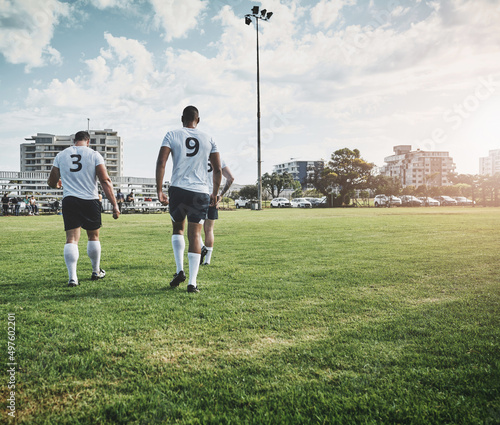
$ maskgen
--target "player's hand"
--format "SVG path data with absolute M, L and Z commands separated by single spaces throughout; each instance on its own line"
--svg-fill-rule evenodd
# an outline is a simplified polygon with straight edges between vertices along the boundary
M 62 187 L 62 181 L 63 180 L 59 179 L 56 185 L 56 189 L 61 189 Z
M 114 206 L 116 207 L 113 207 L 113 217 L 114 219 L 118 219 L 120 215 L 120 212 L 118 206 Z
M 163 192 L 159 192 L 158 195 L 159 202 L 164 206 L 167 206 L 169 203 L 168 198 Z

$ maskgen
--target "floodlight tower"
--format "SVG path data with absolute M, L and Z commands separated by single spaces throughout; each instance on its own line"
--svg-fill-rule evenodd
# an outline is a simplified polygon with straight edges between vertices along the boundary
M 255 18 L 256 28 L 257 52 L 257 151 L 258 159 L 257 157 L 258 169 L 258 209 L 262 210 L 262 188 L 261 159 L 261 131 L 260 120 L 261 116 L 260 111 L 260 81 L 259 58 L 259 35 L 258 24 L 259 20 L 268 21 L 274 13 L 262 9 L 259 14 L 259 6 L 254 6 L 252 9 L 252 13 L 245 15 L 245 22 L 248 26 L 252 22 L 252 18 Z

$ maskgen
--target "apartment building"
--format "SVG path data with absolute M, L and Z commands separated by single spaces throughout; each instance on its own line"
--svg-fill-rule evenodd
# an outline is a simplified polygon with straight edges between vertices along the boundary
M 74 144 L 74 135 L 57 135 L 42 133 L 37 133 L 37 135 L 24 139 L 28 142 L 20 144 L 20 166 L 21 172 L 49 172 L 55 157 L 57 153 Z M 111 177 L 121 177 L 123 168 L 123 144 L 116 131 L 109 129 L 102 130 L 90 130 L 90 147 L 100 153 L 104 158 L 108 172 Z
M 302 186 L 302 190 L 313 189 L 312 185 L 307 184 L 307 177 L 311 174 L 313 169 L 317 167 L 324 167 L 324 161 L 314 161 L 296 160 L 292 159 L 288 162 L 278 164 L 273 166 L 273 172 L 276 172 L 278 174 L 282 174 L 286 172 L 293 176 L 294 180 L 298 181 Z
M 381 174 L 386 176 L 399 178 L 403 187 L 410 186 L 418 187 L 425 184 L 432 186 L 446 186 L 451 184 L 449 175 L 455 171 L 455 165 L 452 157 L 449 156 L 449 152 L 441 151 L 423 151 L 419 149 L 415 151 L 411 151 L 411 145 L 399 145 L 394 147 L 394 155 L 389 156 L 384 159 L 385 165 L 381 170 Z
M 484 175 L 492 176 L 500 172 L 500 148 L 495 150 L 490 150 L 488 156 L 479 158 L 479 174 Z

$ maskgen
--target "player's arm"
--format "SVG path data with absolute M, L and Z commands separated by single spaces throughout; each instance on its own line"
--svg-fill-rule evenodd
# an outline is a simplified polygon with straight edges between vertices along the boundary
M 222 175 L 226 180 L 226 182 L 223 189 L 220 194 L 221 198 L 227 192 L 234 181 L 234 178 L 229 168 L 230 167 L 225 166 L 227 167 L 222 168 Z
M 96 166 L 96 174 L 107 199 L 109 200 L 113 207 L 113 218 L 116 219 L 119 217 L 120 213 L 114 193 L 113 189 L 113 185 L 111 179 L 108 174 L 108 173 L 104 164 L 100 164 Z
M 212 166 L 213 172 L 213 191 L 210 197 L 210 206 L 216 206 L 219 201 L 218 194 L 222 177 L 222 172 L 220 156 L 218 152 L 210 153 L 209 159 Z
M 62 187 L 62 183 L 60 177 L 60 171 L 58 167 L 53 166 L 50 173 L 47 183 L 50 187 L 55 189 L 59 189 Z
M 162 146 L 159 152 L 156 165 L 156 181 L 157 195 L 159 200 L 162 205 L 168 205 L 168 198 L 163 192 L 163 182 L 165 171 L 165 167 L 169 156 L 171 151 L 170 147 Z

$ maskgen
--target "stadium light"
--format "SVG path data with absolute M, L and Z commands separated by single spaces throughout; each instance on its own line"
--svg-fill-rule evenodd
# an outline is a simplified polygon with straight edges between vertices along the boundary
M 260 111 L 260 80 L 259 57 L 259 39 L 258 22 L 259 20 L 268 21 L 274 13 L 268 11 L 264 8 L 259 15 L 259 6 L 254 6 L 252 9 L 252 13 L 245 15 L 245 24 L 249 25 L 252 21 L 252 18 L 255 19 L 256 27 L 257 53 L 257 152 L 258 156 L 257 160 L 258 166 L 258 209 L 262 210 L 262 187 L 261 158 L 261 127 L 260 120 L 261 116 Z

